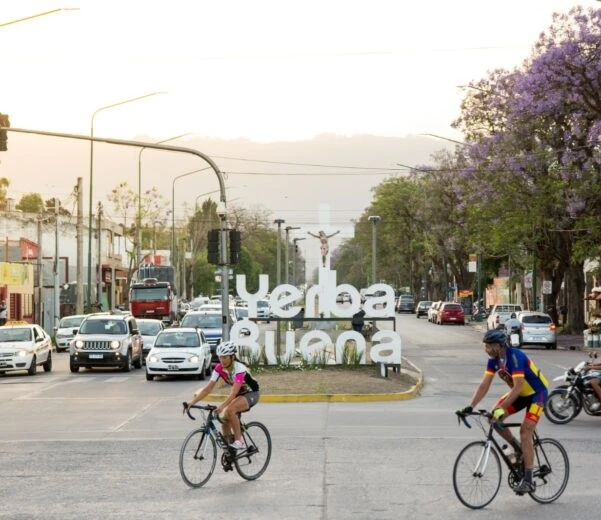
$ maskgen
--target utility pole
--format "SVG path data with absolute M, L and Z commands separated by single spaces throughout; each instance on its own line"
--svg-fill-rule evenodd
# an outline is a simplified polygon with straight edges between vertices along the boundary
M 279 286 L 281 283 L 281 225 L 286 221 L 282 219 L 277 219 L 273 221 L 278 226 L 277 249 L 276 262 L 277 266 L 276 283 Z
M 37 260 L 37 288 L 38 290 L 37 295 L 36 318 L 36 323 L 43 327 L 42 318 L 43 320 L 42 303 L 43 289 L 42 291 L 43 278 L 42 253 L 43 255 L 42 240 L 42 214 L 39 214 L 37 220 L 37 241 L 38 245 Z
M 60 298 L 59 275 L 59 202 L 56 196 L 54 200 L 55 204 L 55 245 L 54 268 L 54 331 L 58 330 L 58 326 L 60 318 Z
M 296 230 L 301 228 L 299 227 L 286 226 L 285 231 L 285 283 L 288 284 L 289 282 L 289 232 L 292 230 Z
M 100 201 L 98 204 L 98 252 L 97 287 L 97 304 L 102 304 L 102 260 L 101 251 L 102 219 L 103 209 L 102 204 Z
M 294 249 L 293 272 L 292 278 L 293 278 L 292 282 L 295 287 L 296 285 L 296 266 L 298 259 L 297 248 L 298 250 L 297 242 L 301 240 L 305 240 L 305 238 L 295 238 L 293 239 Z
M 76 254 L 77 258 L 76 267 L 76 314 L 83 314 L 84 310 L 84 281 L 83 258 L 84 253 L 83 240 L 83 190 L 82 177 L 77 178 L 76 194 L 77 198 L 76 243 Z
M 377 223 L 381 220 L 381 216 L 369 216 L 367 219 L 373 223 L 372 234 L 372 284 L 377 283 L 376 256 L 376 231 Z

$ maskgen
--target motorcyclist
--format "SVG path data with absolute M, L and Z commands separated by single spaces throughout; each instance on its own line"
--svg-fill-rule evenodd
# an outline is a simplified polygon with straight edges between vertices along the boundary
M 591 412 L 597 412 L 601 408 L 601 374 L 599 374 L 600 377 L 592 378 L 590 381 L 591 386 L 595 392 L 600 402 L 593 403 L 590 407 Z M 585 366 L 584 371 L 587 372 L 592 370 L 595 371 L 601 371 L 601 362 L 591 362 Z
M 505 321 L 504 326 L 508 338 L 512 332 L 519 334 L 520 345 L 522 340 L 521 333 L 521 327 L 522 323 L 516 316 L 515 312 L 510 314 L 510 318 Z

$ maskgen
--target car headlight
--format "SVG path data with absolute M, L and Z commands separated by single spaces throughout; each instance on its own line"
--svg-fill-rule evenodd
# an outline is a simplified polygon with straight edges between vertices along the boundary
M 198 355 L 192 355 L 188 360 L 188 362 L 193 363 L 199 363 L 200 359 Z
M 147 359 L 152 363 L 160 362 L 159 361 L 159 357 L 156 355 L 152 355 Z
M 83 348 L 84 344 L 84 341 L 80 340 L 76 340 L 75 343 L 75 347 L 79 349 Z
M 30 353 L 29 351 L 25 350 L 20 350 L 16 352 L 16 356 L 21 357 L 25 357 L 29 355 Z
M 110 347 L 115 350 L 119 349 L 121 346 L 121 342 L 117 340 L 112 340 L 110 344 Z

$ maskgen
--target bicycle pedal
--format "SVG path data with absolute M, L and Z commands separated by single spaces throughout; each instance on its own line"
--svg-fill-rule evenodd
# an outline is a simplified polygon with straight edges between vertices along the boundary
M 223 468 L 224 472 L 233 471 L 233 467 L 230 465 L 224 465 Z

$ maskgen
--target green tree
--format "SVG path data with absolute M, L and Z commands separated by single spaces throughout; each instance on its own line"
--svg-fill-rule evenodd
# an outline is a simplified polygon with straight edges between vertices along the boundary
M 24 195 L 23 195 L 16 206 L 16 209 L 22 211 L 26 213 L 38 213 L 43 211 L 45 207 L 42 197 L 37 193 L 29 193 Z

